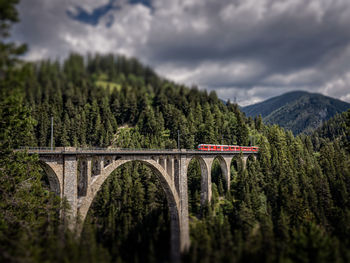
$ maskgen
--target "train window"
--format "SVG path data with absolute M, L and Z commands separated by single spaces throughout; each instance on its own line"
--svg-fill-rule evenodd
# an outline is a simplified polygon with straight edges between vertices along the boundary
M 229 147 L 223 147 L 223 150 L 229 150 Z

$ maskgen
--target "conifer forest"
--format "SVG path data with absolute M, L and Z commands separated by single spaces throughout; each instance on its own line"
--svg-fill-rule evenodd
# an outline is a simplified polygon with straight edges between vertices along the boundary
M 275 125 L 264 125 L 261 116 L 247 118 L 236 103 L 221 101 L 215 93 L 174 83 L 156 74 L 151 68 L 140 63 L 137 59 L 114 54 L 94 54 L 82 55 L 74 53 L 62 61 L 48 60 L 33 62 L 20 61 L 20 56 L 27 47 L 1 39 L 0 46 L 0 257 L 0 262 L 99 262 L 170 262 L 170 225 L 169 210 L 163 189 L 150 168 L 139 162 L 133 162 L 116 169 L 99 191 L 88 213 L 80 239 L 65 225 L 60 216 L 61 209 L 69 209 L 63 200 L 50 191 L 47 176 L 39 164 L 38 156 L 12 151 L 22 146 L 50 147 L 50 135 L 51 116 L 54 123 L 54 147 L 103 147 L 139 149 L 176 149 L 179 130 L 181 149 L 195 149 L 200 144 L 255 145 L 260 147 L 257 159 L 248 159 L 247 169 L 242 170 L 238 162 L 231 162 L 231 184 L 228 192 L 218 160 L 214 162 L 211 172 L 213 199 L 207 206 L 200 206 L 201 171 L 198 161 L 192 160 L 188 168 L 188 180 L 190 235 L 191 245 L 189 251 L 182 256 L 181 262 L 350 262 L 350 110 L 336 116 L 309 135 L 301 134 L 295 137 L 292 132 Z M 13 23 L 17 22 L 16 0 L 1 1 L 1 34 L 5 40 Z

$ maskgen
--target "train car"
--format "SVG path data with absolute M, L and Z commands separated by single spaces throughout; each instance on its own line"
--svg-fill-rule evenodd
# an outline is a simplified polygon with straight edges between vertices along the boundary
M 247 146 L 229 145 L 222 145 L 204 144 L 199 144 L 198 146 L 198 150 L 203 151 L 216 151 L 235 152 L 257 152 L 259 151 L 259 147 L 255 146 Z

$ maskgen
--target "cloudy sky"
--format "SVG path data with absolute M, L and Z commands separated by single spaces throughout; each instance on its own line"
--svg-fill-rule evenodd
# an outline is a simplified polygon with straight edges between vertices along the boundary
M 153 67 L 159 74 L 177 82 L 189 85 L 195 85 L 208 90 L 215 90 L 220 98 L 235 100 L 241 105 L 248 105 L 293 90 L 304 90 L 320 93 L 350 102 L 350 0 L 175 0 L 22 0 L 19 6 L 21 22 L 13 27 L 12 40 L 28 43 L 30 49 L 24 59 L 35 60 L 46 58 L 61 59 L 71 52 L 90 53 L 113 53 L 136 57 L 144 63 Z

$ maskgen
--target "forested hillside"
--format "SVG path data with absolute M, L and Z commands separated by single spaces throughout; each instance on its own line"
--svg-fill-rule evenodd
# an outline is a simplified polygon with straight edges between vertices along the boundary
M 13 59 L 19 52 L 7 49 L 3 56 L 9 60 L 1 65 L 0 96 L 0 262 L 169 262 L 170 228 L 168 207 L 158 179 L 148 167 L 136 161 L 118 168 L 102 187 L 91 207 L 80 240 L 74 235 L 59 218 L 60 211 L 70 208 L 47 188 L 46 175 L 40 167 L 37 156 L 12 151 L 22 145 L 45 147 L 49 145 L 50 129 L 50 116 L 54 118 L 54 146 L 150 148 L 175 148 L 178 129 L 181 135 L 181 147 L 192 149 L 199 143 L 254 144 L 260 147 L 257 160 L 249 159 L 246 171 L 233 161 L 231 165 L 231 190 L 226 192 L 219 164 L 215 162 L 212 169 L 213 199 L 208 206 L 200 207 L 200 168 L 197 160 L 192 161 L 188 168 L 188 181 L 190 212 L 191 247 L 182 262 L 350 262 L 350 256 L 350 111 L 334 121 L 343 126 L 336 136 L 327 126 L 312 136 L 305 135 L 294 137 L 292 133 L 277 126 L 264 126 L 261 118 L 246 118 L 235 104 L 223 105 L 215 94 L 175 84 L 162 78 L 136 60 L 114 55 L 96 55 L 84 56 L 73 54 L 62 62 L 44 61 L 33 63 L 18 63 Z M 8 14 L 15 14 L 12 5 L 10 1 Z M 331 131 L 329 135 L 322 130 Z
M 326 122 L 320 127 L 314 131 L 312 135 L 312 139 L 315 146 L 315 149 L 318 150 L 320 146 L 320 140 L 340 141 L 341 143 L 346 145 L 350 140 L 348 128 L 350 125 L 350 117 L 349 113 L 350 111 L 346 111 L 341 114 L 338 114 Z
M 55 146 L 90 146 L 144 148 L 176 148 L 177 129 L 181 134 L 181 147 L 193 148 L 199 143 L 256 144 L 260 146 L 258 161 L 248 161 L 248 169 L 243 172 L 232 162 L 232 183 L 230 192 L 226 193 L 219 165 L 215 164 L 212 170 L 214 199 L 208 208 L 199 207 L 200 177 L 199 164 L 194 160 L 189 167 L 189 183 L 192 245 L 188 255 L 183 259 L 188 262 L 295 261 L 309 261 L 315 258 L 320 262 L 338 261 L 346 263 L 349 259 L 350 204 L 349 199 L 350 184 L 349 153 L 341 141 L 309 136 L 295 137 L 277 126 L 265 127 L 260 118 L 246 119 L 235 104 L 223 105 L 213 93 L 183 87 L 160 78 L 151 70 L 132 59 L 110 55 L 84 57 L 74 54 L 62 64 L 48 61 L 24 65 L 11 76 L 20 79 L 21 90 L 25 92 L 24 101 L 36 123 L 33 130 L 34 137 L 25 144 L 49 146 L 50 115 L 55 119 Z M 165 198 L 158 181 L 147 167 L 134 162 L 118 170 L 104 185 L 90 210 L 81 243 L 76 243 L 67 232 L 64 244 L 53 234 L 47 237 L 53 250 L 57 245 L 69 253 L 53 252 L 51 260 L 64 261 L 71 253 L 70 261 L 79 262 L 83 260 L 113 262 L 117 261 L 126 262 L 143 260 L 148 262 L 169 260 L 169 216 Z M 317 138 L 319 146 L 315 153 L 312 142 Z M 349 123 L 343 122 L 344 133 L 349 132 Z M 48 255 L 38 252 L 38 257 L 43 261 Z
M 322 123 L 336 115 L 342 113 L 350 108 L 350 104 L 336 99 L 318 94 L 310 93 L 302 91 L 293 91 L 267 100 L 256 104 L 247 106 L 242 108 L 242 111 L 251 117 L 261 115 L 265 124 L 277 124 L 292 131 L 296 135 L 302 133 L 311 134 L 316 129 L 322 125 Z
M 214 92 L 208 94 L 195 88 L 189 89 L 164 80 L 156 75 L 151 69 L 144 67 L 135 59 L 128 60 L 124 57 L 110 55 L 104 56 L 98 55 L 85 58 L 74 53 L 61 65 L 57 62 L 44 61 L 36 64 L 27 64 L 22 68 L 20 73 L 24 78 L 24 86 L 26 93 L 26 104 L 31 107 L 33 116 L 39 122 L 35 129 L 36 145 L 41 146 L 48 146 L 50 138 L 50 117 L 54 116 L 55 136 L 54 146 L 98 146 L 141 147 L 176 148 L 177 129 L 181 135 L 181 148 L 193 148 L 200 142 L 240 144 L 249 144 L 249 132 L 244 122 L 243 116 L 236 105 L 231 104 L 227 107 L 221 104 Z M 129 145 L 130 137 L 139 138 L 136 145 Z

